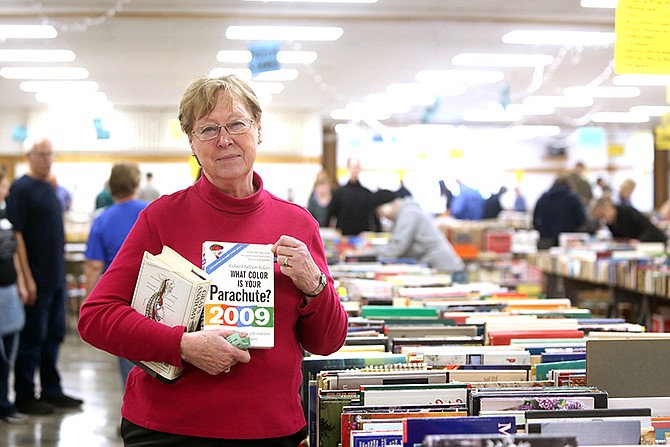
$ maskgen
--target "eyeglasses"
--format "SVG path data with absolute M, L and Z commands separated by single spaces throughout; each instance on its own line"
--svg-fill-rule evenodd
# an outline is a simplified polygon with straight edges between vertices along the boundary
M 196 128 L 192 131 L 193 135 L 201 141 L 208 141 L 219 137 L 222 128 L 225 128 L 228 133 L 234 135 L 242 134 L 248 131 L 251 127 L 253 123 L 253 119 L 237 119 L 221 125 L 210 123 L 204 124 Z

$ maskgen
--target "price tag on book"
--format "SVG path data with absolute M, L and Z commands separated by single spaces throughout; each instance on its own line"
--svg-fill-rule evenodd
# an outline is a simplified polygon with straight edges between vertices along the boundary
M 204 317 L 204 329 L 220 328 L 232 329 L 248 333 L 251 348 L 270 348 L 274 346 L 274 260 L 270 245 L 207 241 L 202 245 L 203 270 L 211 275 L 212 280 L 209 295 L 206 299 Z

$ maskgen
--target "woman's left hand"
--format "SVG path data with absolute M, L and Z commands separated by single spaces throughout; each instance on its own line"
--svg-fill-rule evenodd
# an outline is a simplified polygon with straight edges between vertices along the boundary
M 296 287 L 306 294 L 313 292 L 319 285 L 321 271 L 313 259 L 306 245 L 302 241 L 286 235 L 282 235 L 279 239 L 272 247 L 272 251 L 277 259 L 277 262 L 280 266 L 280 271 L 291 279 Z

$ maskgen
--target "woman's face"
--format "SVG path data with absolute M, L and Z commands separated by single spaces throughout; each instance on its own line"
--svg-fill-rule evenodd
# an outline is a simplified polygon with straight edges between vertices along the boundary
M 230 134 L 225 128 L 221 128 L 218 137 L 206 141 L 202 141 L 192 134 L 188 135 L 192 150 L 202 167 L 203 173 L 217 188 L 234 196 L 242 196 L 251 194 L 253 190 L 249 191 L 253 186 L 251 181 L 258 143 L 260 139 L 260 123 L 253 122 L 248 130 L 240 134 Z M 205 124 L 212 124 L 222 126 L 233 121 L 243 119 L 252 120 L 251 114 L 239 102 L 230 99 L 225 92 L 219 91 L 217 102 L 210 114 L 194 122 L 194 130 Z

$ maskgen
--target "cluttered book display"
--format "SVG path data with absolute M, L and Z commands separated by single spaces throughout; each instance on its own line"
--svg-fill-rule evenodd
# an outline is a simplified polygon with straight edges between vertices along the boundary
M 590 309 L 578 307 L 570 297 L 549 298 L 538 294 L 514 292 L 489 284 L 437 285 L 412 278 L 408 283 L 399 278 L 408 272 L 395 265 L 398 275 L 389 274 L 388 266 L 372 275 L 367 272 L 352 279 L 350 270 L 335 280 L 343 301 L 354 300 L 359 304 L 346 307 L 350 313 L 349 334 L 342 351 L 325 357 L 305 355 L 303 373 L 309 371 L 309 396 L 306 400 L 310 446 L 326 447 L 437 446 L 484 446 L 488 447 L 664 444 L 670 433 L 670 397 L 663 377 L 667 342 L 661 335 L 651 337 L 644 325 L 618 318 L 594 316 Z M 475 431 L 485 429 L 483 420 L 494 422 L 483 434 Z M 647 363 L 654 371 L 638 371 Z M 642 347 L 635 344 L 648 339 L 653 340 Z M 644 383 L 637 383 L 636 376 L 644 377 Z M 619 390 L 620 383 L 629 393 Z

